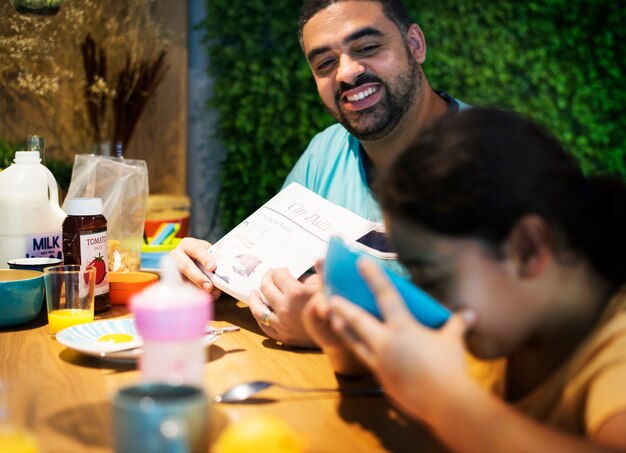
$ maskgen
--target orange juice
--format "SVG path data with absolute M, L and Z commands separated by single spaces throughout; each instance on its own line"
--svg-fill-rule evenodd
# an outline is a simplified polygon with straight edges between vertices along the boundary
M 65 328 L 78 324 L 93 322 L 94 318 L 94 314 L 92 310 L 72 309 L 60 309 L 48 313 L 49 331 L 53 335 Z
M 4 453 L 38 453 L 38 448 L 37 443 L 34 437 L 26 431 L 8 426 L 0 427 L 0 451 Z

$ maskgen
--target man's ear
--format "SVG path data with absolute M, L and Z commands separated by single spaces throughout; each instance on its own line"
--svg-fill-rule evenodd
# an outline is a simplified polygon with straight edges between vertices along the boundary
M 544 219 L 534 214 L 530 214 L 522 217 L 516 221 L 506 242 L 506 250 L 509 258 L 513 263 L 518 276 L 523 279 L 533 278 L 541 275 L 546 268 L 552 255 L 551 235 L 548 225 Z
M 407 42 L 412 55 L 414 56 L 416 60 L 420 65 L 424 63 L 426 58 L 426 43 L 424 35 L 420 27 L 416 24 L 412 24 L 409 28 L 406 35 Z

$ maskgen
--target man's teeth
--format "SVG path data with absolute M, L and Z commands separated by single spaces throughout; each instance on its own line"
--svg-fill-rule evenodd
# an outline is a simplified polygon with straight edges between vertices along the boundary
M 359 93 L 353 95 L 347 96 L 347 100 L 351 102 L 353 102 L 361 100 L 371 95 L 377 91 L 377 88 L 373 87 L 371 87 Z

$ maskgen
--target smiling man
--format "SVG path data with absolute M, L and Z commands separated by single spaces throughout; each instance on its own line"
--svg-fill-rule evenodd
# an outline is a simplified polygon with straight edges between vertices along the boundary
M 421 66 L 426 59 L 426 43 L 420 27 L 411 21 L 401 0 L 382 1 L 368 0 L 310 0 L 304 5 L 299 22 L 299 33 L 301 45 L 313 73 L 321 100 L 328 111 L 339 122 L 316 136 L 287 178 L 285 185 L 295 181 L 336 203 L 366 218 L 382 222 L 380 207 L 373 199 L 369 183 L 376 169 L 387 162 L 393 155 L 415 141 L 424 126 L 450 109 L 457 110 L 467 106 L 442 92 L 436 92 L 430 86 Z
M 359 245 L 361 249 L 382 261 L 388 267 L 398 267 L 395 253 L 388 247 L 383 228 L 380 208 L 369 187 L 376 170 L 416 140 L 424 126 L 448 111 L 468 107 L 461 102 L 431 88 L 421 66 L 426 58 L 426 44 L 422 30 L 410 18 L 401 0 L 308 0 L 303 7 L 299 21 L 300 43 L 312 71 L 323 105 L 338 122 L 315 136 L 285 181 L 284 186 L 296 182 L 363 217 L 381 223 L 381 229 L 362 238 Z M 304 281 L 295 280 L 284 268 L 266 273 L 261 289 L 265 302 L 258 293 L 251 296 L 250 306 L 261 326 L 268 335 L 288 345 L 313 346 L 299 319 L 302 308 L 313 294 L 322 288 L 319 276 L 313 276 Z
M 437 92 L 431 88 L 421 66 L 426 59 L 426 42 L 419 26 L 411 20 L 401 0 L 307 0 L 302 8 L 299 23 L 299 37 L 302 49 L 312 71 L 322 103 L 338 123 L 317 134 L 288 176 L 283 186 L 296 182 L 363 217 L 380 223 L 380 228 L 358 240 L 360 247 L 389 267 L 398 267 L 396 256 L 387 244 L 380 207 L 371 192 L 370 185 L 375 173 L 398 152 L 406 148 L 416 140 L 424 126 L 450 110 L 458 110 L 468 106 L 442 92 Z M 278 269 L 265 274 L 261 288 L 264 297 L 254 291 L 249 301 L 252 312 L 260 326 L 268 336 L 287 345 L 307 347 L 315 346 L 304 330 L 300 317 L 305 303 L 322 287 L 318 274 L 298 281 L 284 269 Z M 211 244 L 197 239 L 185 238 L 173 253 L 184 275 L 197 285 L 208 291 L 214 290 L 210 281 L 198 268 L 194 260 L 212 272 L 216 267 L 207 251 Z

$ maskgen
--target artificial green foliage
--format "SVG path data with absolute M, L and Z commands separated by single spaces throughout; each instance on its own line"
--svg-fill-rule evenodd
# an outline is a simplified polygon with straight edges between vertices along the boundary
M 222 166 L 221 221 L 228 230 L 257 208 L 279 189 L 282 181 L 316 131 L 332 123 L 332 119 L 323 113 L 309 69 L 301 53 L 297 37 L 297 23 L 298 8 L 293 1 L 236 0 L 232 1 L 209 1 L 205 26 L 210 58 L 210 74 L 215 77 L 214 95 L 209 108 L 216 108 L 220 114 L 218 135 L 230 154 Z
M 68 162 L 64 160 L 48 159 L 45 163 L 46 166 L 54 176 L 57 183 L 62 192 L 66 193 L 68 191 L 71 180 L 72 173 L 73 167 L 73 163 Z
M 487 105 L 516 110 L 537 120 L 558 137 L 579 159 L 587 174 L 617 174 L 626 179 L 626 92 L 623 87 L 626 76 L 626 59 L 621 49 L 626 39 L 626 11 L 617 0 L 553 0 L 518 2 L 507 1 L 407 0 L 406 4 L 423 30 L 428 44 L 428 56 L 424 69 L 432 86 L 474 105 Z M 229 152 L 222 168 L 222 191 L 220 199 L 223 226 L 229 230 L 273 195 L 314 134 L 333 122 L 320 103 L 313 80 L 297 41 L 297 19 L 301 3 L 293 0 L 207 0 L 207 20 L 203 24 L 210 61 L 209 72 L 215 79 L 215 95 L 208 106 L 220 114 L 218 136 Z
M 617 174 L 626 179 L 626 92 L 623 88 L 626 77 L 626 57 L 622 49 L 626 33 L 626 8 L 616 0 L 552 0 L 521 2 L 497 1 L 491 2 L 439 0 L 411 2 L 413 17 L 421 24 L 429 45 L 428 58 L 424 68 L 433 86 L 442 88 L 474 105 L 493 105 L 514 110 L 528 115 L 541 123 L 561 140 L 565 147 L 578 157 L 582 167 L 588 174 Z
M 15 146 L 4 139 L 0 138 L 0 170 L 7 167 L 12 163 L 15 153 Z
M 73 163 L 60 159 L 47 159 L 45 164 L 54 176 L 61 190 L 65 192 L 68 190 L 71 178 Z M 25 146 L 9 142 L 1 138 L 0 139 L 0 171 L 13 163 L 16 151 L 23 150 Z

